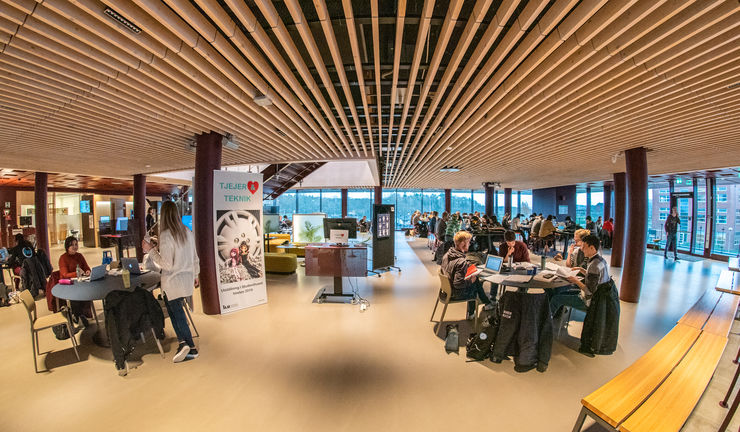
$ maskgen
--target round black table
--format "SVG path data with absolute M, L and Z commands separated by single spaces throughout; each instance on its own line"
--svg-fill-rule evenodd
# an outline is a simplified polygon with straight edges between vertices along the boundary
M 150 290 L 156 287 L 159 283 L 161 278 L 161 273 L 151 271 L 144 274 L 138 275 L 130 275 L 130 289 L 126 289 L 123 284 L 123 280 L 121 275 L 112 275 L 106 274 L 105 278 L 94 281 L 76 281 L 71 285 L 56 284 L 52 289 L 52 294 L 57 298 L 69 301 L 83 301 L 104 300 L 107 295 L 115 290 L 132 291 L 137 287 L 141 287 Z M 92 307 L 97 327 L 97 331 L 93 338 L 94 342 L 98 345 L 103 346 L 110 346 L 105 329 L 101 326 L 94 306 Z

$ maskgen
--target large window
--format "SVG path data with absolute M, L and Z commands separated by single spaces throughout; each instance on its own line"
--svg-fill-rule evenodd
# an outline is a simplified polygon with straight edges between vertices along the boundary
M 422 192 L 423 198 L 423 207 L 422 212 L 428 212 L 437 211 L 440 216 L 445 210 L 444 190 L 425 190 Z
M 297 203 L 298 213 L 304 214 L 309 213 L 317 213 L 321 212 L 321 199 L 320 201 L 321 191 L 319 190 L 314 190 L 307 189 L 303 190 L 297 190 Z
M 422 208 L 421 197 L 421 190 L 397 190 L 396 193 L 397 200 L 396 209 L 396 224 L 399 228 L 404 227 L 409 227 L 411 224 L 411 216 L 413 212 Z
M 668 182 L 657 182 L 649 185 L 648 194 L 648 243 L 665 247 L 665 243 L 666 239 L 663 226 L 670 211 L 670 191 Z M 662 197 L 668 197 L 667 201 Z
M 325 189 L 321 191 L 321 212 L 326 214 L 329 218 L 339 218 L 342 216 L 341 207 L 341 190 L 331 190 Z
M 372 213 L 374 198 L 374 191 L 370 190 L 349 190 L 348 193 L 347 212 L 347 216 L 357 218 L 358 220 L 365 216 L 370 220 L 372 219 Z
M 505 194 L 503 190 L 497 190 L 495 197 L 495 205 L 494 212 L 499 222 L 502 220 L 505 212 Z
M 519 210 L 519 213 L 523 214 L 526 219 L 532 214 L 532 190 L 524 190 L 520 192 L 520 196 L 521 206 Z
M 737 231 L 740 227 L 737 222 L 737 216 L 740 209 L 740 205 L 738 201 L 738 194 L 740 190 L 734 180 L 720 178 L 716 180 L 715 193 L 716 198 L 715 202 L 714 235 L 714 240 L 712 246 L 712 254 L 735 256 L 739 253 L 737 246 L 739 238 Z M 733 215 L 733 217 L 728 217 L 728 215 Z
M 478 212 L 482 215 L 485 214 L 485 191 L 474 190 L 473 193 L 472 200 L 473 208 L 473 212 Z
M 287 215 L 289 219 L 292 219 L 292 215 L 297 212 L 296 211 L 297 196 L 296 191 L 287 191 L 280 195 L 277 199 L 273 200 L 273 205 L 279 206 L 279 214 L 283 215 Z
M 704 246 L 706 235 L 706 211 L 707 207 L 706 196 L 706 179 L 696 179 L 697 192 L 694 200 L 694 204 L 696 207 L 696 231 L 693 249 L 693 253 L 695 254 L 704 255 Z
M 581 226 L 585 226 L 586 222 L 587 210 L 587 194 L 585 188 L 581 189 L 579 188 L 577 189 L 576 198 L 577 203 L 576 210 L 576 223 Z
M 600 217 L 604 218 L 604 193 L 603 188 L 591 188 L 590 195 L 590 206 L 589 213 L 593 220 L 595 221 Z
M 468 213 L 472 212 L 472 194 L 471 190 L 453 190 L 451 193 L 451 209 L 452 213 L 458 212 L 463 213 Z

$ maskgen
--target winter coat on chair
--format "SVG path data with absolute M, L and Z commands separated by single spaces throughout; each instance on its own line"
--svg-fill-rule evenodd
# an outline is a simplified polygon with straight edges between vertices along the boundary
M 606 355 L 612 354 L 617 349 L 619 325 L 620 309 L 618 292 L 614 282 L 611 278 L 608 282 L 598 285 L 590 303 L 584 322 L 581 338 L 581 351 L 587 351 L 595 354 Z
M 164 339 L 164 316 L 160 305 L 150 292 L 141 288 L 136 288 L 133 292 L 123 291 L 114 291 L 108 294 L 105 299 L 105 323 L 117 369 L 124 369 L 127 357 L 133 351 L 140 333 L 146 333 L 152 327 L 158 339 Z
M 21 273 L 21 280 L 23 284 L 23 288 L 29 290 L 33 297 L 37 297 L 41 289 L 45 290 L 46 288 L 47 277 L 51 276 L 52 270 L 51 265 L 47 256 L 43 250 L 38 250 L 36 254 L 30 258 L 28 258 L 23 261 Z
M 514 355 L 515 367 L 516 372 L 526 372 L 536 367 L 539 372 L 545 372 L 548 366 L 552 350 L 553 334 L 552 318 L 550 314 L 548 296 L 544 293 L 531 293 L 512 291 L 505 291 L 499 303 L 501 313 L 499 326 L 491 356 L 492 361 L 499 363 L 506 355 Z

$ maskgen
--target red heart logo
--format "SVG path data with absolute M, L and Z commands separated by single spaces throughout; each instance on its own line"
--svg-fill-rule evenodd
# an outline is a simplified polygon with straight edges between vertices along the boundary
M 260 183 L 251 181 L 247 183 L 248 189 L 252 194 L 255 194 L 257 191 L 259 187 L 259 184 Z

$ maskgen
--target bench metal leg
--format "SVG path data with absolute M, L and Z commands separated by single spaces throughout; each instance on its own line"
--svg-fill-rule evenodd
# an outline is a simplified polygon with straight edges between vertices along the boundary
M 582 430 L 583 424 L 585 421 L 586 416 L 587 416 L 589 411 L 586 407 L 582 407 L 582 408 L 579 414 L 576 422 L 573 428 L 572 432 L 579 432 Z
M 735 413 L 740 403 L 740 392 L 738 392 L 733 401 L 732 405 L 729 410 L 725 417 L 722 424 L 718 430 L 718 432 L 724 432 L 727 428 Z
M 724 408 L 728 407 L 727 403 L 731 395 L 737 381 L 738 377 L 740 374 L 740 366 L 737 367 L 735 373 L 724 399 L 723 400 L 719 402 L 719 405 Z

